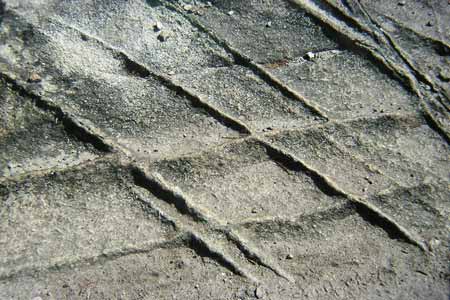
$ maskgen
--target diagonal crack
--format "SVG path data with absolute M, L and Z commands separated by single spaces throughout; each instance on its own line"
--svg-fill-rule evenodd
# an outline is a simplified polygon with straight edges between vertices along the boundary
M 260 143 L 267 147 L 268 151 L 273 152 L 277 158 L 289 168 L 296 168 L 302 170 L 311 177 L 318 187 L 325 193 L 331 195 L 335 195 L 344 197 L 352 202 L 356 207 L 357 212 L 365 219 L 371 223 L 375 224 L 383 229 L 392 237 L 403 240 L 418 247 L 422 250 L 426 252 L 427 248 L 420 237 L 409 231 L 397 222 L 391 217 L 372 204 L 351 194 L 343 190 L 330 179 L 316 170 L 305 162 L 286 151 L 271 144 L 263 139 L 259 138 Z
M 250 134 L 251 132 L 248 126 L 243 123 L 239 120 L 231 116 L 205 101 L 198 95 L 194 92 L 174 82 L 169 78 L 161 74 L 158 74 L 152 71 L 148 66 L 134 58 L 123 50 L 116 48 L 100 38 L 87 33 L 76 27 L 58 20 L 57 22 L 62 25 L 78 32 L 86 39 L 90 39 L 95 41 L 113 53 L 117 58 L 121 60 L 129 72 L 136 74 L 143 78 L 152 77 L 171 90 L 180 94 L 187 98 L 195 106 L 200 107 L 209 113 L 214 118 L 224 125 L 237 131 L 243 134 Z
M 1 78 L 12 85 L 15 90 L 31 99 L 39 108 L 50 112 L 63 121 L 67 131 L 104 152 L 117 152 L 119 157 L 128 164 L 136 180 L 134 184 L 144 188 L 155 195 L 157 199 L 169 205 L 174 205 L 178 213 L 175 218 L 142 196 L 140 201 L 150 206 L 184 233 L 178 238 L 186 242 L 198 252 L 207 254 L 235 273 L 256 281 L 250 273 L 237 263 L 229 253 L 215 246 L 208 238 L 207 233 L 222 234 L 250 261 L 254 261 L 265 268 L 286 279 L 291 280 L 291 276 L 285 272 L 265 256 L 252 249 L 248 243 L 228 228 L 221 228 L 205 214 L 193 206 L 185 195 L 176 188 L 166 183 L 163 178 L 148 175 L 140 166 L 134 163 L 127 149 L 108 140 L 97 130 L 85 124 L 68 111 L 46 99 L 28 90 L 17 81 L 4 73 L 0 73 Z M 260 144 L 268 150 L 269 156 L 289 169 L 300 170 L 306 173 L 325 194 L 345 197 L 365 220 L 380 227 L 393 237 L 403 240 L 427 251 L 426 247 L 420 239 L 399 224 L 391 217 L 367 201 L 360 199 L 341 189 L 330 179 L 290 153 L 273 145 L 262 137 L 254 137 Z M 193 92 L 175 83 L 165 76 L 153 72 L 145 64 L 134 59 L 124 51 L 115 48 L 99 38 L 85 33 L 71 25 L 63 24 L 79 32 L 86 38 L 97 41 L 114 53 L 130 73 L 144 78 L 153 77 L 167 87 L 185 96 L 195 105 L 202 107 L 212 116 L 227 126 L 252 137 L 255 136 L 246 124 L 221 111 L 205 101 Z M 290 98 L 301 102 L 313 112 L 325 119 L 329 119 L 321 108 L 291 89 L 261 66 L 235 49 L 192 18 L 182 13 L 195 26 L 205 32 L 228 52 L 232 54 L 237 63 L 250 69 L 271 85 Z M 391 71 L 407 78 L 412 86 L 417 85 L 407 72 L 397 68 L 396 64 L 375 51 L 371 44 L 364 38 L 350 34 L 348 39 L 372 54 L 374 58 L 380 61 Z M 154 244 L 144 249 L 131 248 L 92 258 L 86 258 L 85 261 L 98 261 L 104 257 L 118 257 L 129 254 L 150 251 L 155 247 L 159 247 L 167 242 Z M 294 1 L 307 7 L 309 12 L 341 34 L 346 35 L 349 30 L 338 30 L 342 26 L 320 16 L 321 11 L 303 1 Z M 20 271 L 0 278 L 1 281 L 22 274 L 31 273 L 38 268 L 32 266 Z M 198 233 L 189 221 L 183 222 L 178 219 L 180 214 L 191 219 L 196 226 L 201 226 Z M 48 266 L 48 269 L 59 269 L 61 265 Z M 169 2 L 167 6 L 174 7 Z
M 421 82 L 427 85 L 427 81 L 423 81 L 416 77 L 416 71 L 408 64 L 411 62 L 403 60 L 406 57 L 399 47 L 394 47 L 396 44 L 394 40 L 383 31 L 380 33 L 373 30 L 355 18 L 348 16 L 332 5 L 334 16 L 326 11 L 312 0 L 287 0 L 305 10 L 326 26 L 331 28 L 333 31 L 349 40 L 349 44 L 369 55 L 369 57 L 380 63 L 385 69 L 389 71 L 408 89 L 418 96 L 422 111 L 429 127 L 437 133 L 448 143 L 450 143 L 450 134 L 433 114 L 419 87 Z M 352 26 L 348 25 L 349 20 L 358 25 L 359 32 L 355 32 Z M 389 54 L 395 57 L 399 57 L 400 63 L 388 57 Z M 379 52 L 378 48 L 384 50 Z M 326 1 L 329 6 L 331 4 Z M 388 53 L 384 53 L 387 49 Z
M 43 272 L 56 271 L 71 269 L 75 266 L 83 266 L 103 263 L 104 261 L 113 260 L 130 255 L 137 254 L 148 253 L 161 248 L 173 248 L 178 246 L 184 244 L 188 236 L 186 233 L 182 233 L 172 239 L 168 240 L 151 241 L 142 246 L 131 245 L 123 248 L 111 249 L 98 255 L 72 258 L 65 258 L 59 262 L 51 263 L 53 264 L 43 265 L 40 263 L 25 265 L 6 273 L 0 274 L 0 281 L 10 280 L 21 276 L 32 275 Z
M 168 8 L 174 10 L 185 18 L 195 27 L 205 33 L 215 42 L 234 58 L 235 63 L 250 70 L 266 82 L 266 84 L 275 88 L 288 98 L 301 103 L 314 114 L 326 120 L 329 120 L 329 118 L 322 108 L 294 90 L 289 87 L 269 72 L 261 65 L 255 62 L 237 49 L 236 49 L 209 29 L 204 26 L 193 17 L 191 15 L 187 15 L 176 5 L 169 3 L 164 3 Z
M 104 152 L 113 152 L 114 147 L 105 140 L 105 138 L 94 129 L 89 127 L 67 110 L 66 110 L 61 107 L 56 105 L 49 100 L 29 90 L 23 85 L 4 72 L 0 72 L 0 78 L 9 84 L 10 84 L 11 88 L 17 92 L 22 96 L 29 99 L 39 108 L 44 111 L 47 111 L 53 114 L 55 118 L 61 120 L 67 133 L 75 136 L 82 141 L 93 145 L 98 150 Z

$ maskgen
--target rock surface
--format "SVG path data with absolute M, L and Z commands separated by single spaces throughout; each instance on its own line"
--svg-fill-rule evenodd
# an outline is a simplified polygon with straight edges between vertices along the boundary
M 0 11 L 0 299 L 449 299 L 448 268 L 450 197 L 450 81 L 450 5 L 447 1 L 263 0 L 167 1 L 1 0 Z

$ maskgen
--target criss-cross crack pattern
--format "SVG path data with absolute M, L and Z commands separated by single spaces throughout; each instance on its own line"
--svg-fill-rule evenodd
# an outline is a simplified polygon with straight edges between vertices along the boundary
M 251 0 L 247 1 L 98 1 L 0 0 L 0 74 L 2 119 L 0 130 L 0 299 L 448 299 L 449 159 L 449 21 L 449 6 L 442 1 Z M 409 14 L 414 11 L 425 24 L 418 25 Z

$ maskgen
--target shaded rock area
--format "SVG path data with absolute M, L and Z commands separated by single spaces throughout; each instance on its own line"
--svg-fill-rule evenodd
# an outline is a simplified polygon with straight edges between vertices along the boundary
M 264 0 L 166 1 L 2 0 L 0 10 L 0 299 L 425 299 L 449 298 L 450 130 L 450 2 L 434 0 L 387 1 L 325 0 Z

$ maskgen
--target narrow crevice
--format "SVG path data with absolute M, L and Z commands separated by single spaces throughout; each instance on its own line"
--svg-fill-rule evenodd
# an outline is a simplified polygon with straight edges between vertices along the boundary
M 382 229 L 387 233 L 390 238 L 397 240 L 403 241 L 418 247 L 423 251 L 427 251 L 427 247 L 423 243 L 419 241 L 409 232 L 386 215 L 371 205 L 367 203 L 359 201 L 353 201 L 356 210 L 361 217 L 366 221 L 374 226 L 378 227 Z
M 122 61 L 125 68 L 128 73 L 133 76 L 137 76 L 143 78 L 148 78 L 151 74 L 149 70 L 145 67 L 138 63 L 132 60 L 127 56 L 122 53 L 116 53 L 120 60 Z
M 168 79 L 161 76 L 155 75 L 156 78 L 161 82 L 168 88 L 180 95 L 187 98 L 191 102 L 194 107 L 200 108 L 204 110 L 212 117 L 225 126 L 230 128 L 242 134 L 251 134 L 251 130 L 244 124 L 238 120 L 233 118 L 202 100 L 198 96 L 182 87 L 174 83 Z
M 329 196 L 334 196 L 347 197 L 347 195 L 331 186 L 324 177 L 310 169 L 302 163 L 290 155 L 284 152 L 265 142 L 261 141 L 261 145 L 265 148 L 268 155 L 271 159 L 281 164 L 288 169 L 297 172 L 301 172 L 305 174 L 312 179 L 315 185 L 325 194 Z
M 368 222 L 381 228 L 388 233 L 389 236 L 395 239 L 400 239 L 419 247 L 422 251 L 427 251 L 427 247 L 414 236 L 414 235 L 397 223 L 391 218 L 376 207 L 364 201 L 359 200 L 350 194 L 348 194 L 337 187 L 324 176 L 315 170 L 307 166 L 302 162 L 291 155 L 279 149 L 278 149 L 266 142 L 262 141 L 261 142 L 266 148 L 269 156 L 273 157 L 273 159 L 282 163 L 285 167 L 295 171 L 300 170 L 309 176 L 320 190 L 324 193 L 331 196 L 341 196 L 351 201 L 355 206 L 356 211 Z
M 144 66 L 132 60 L 127 56 L 125 54 L 121 53 L 122 58 L 128 70 L 131 74 L 136 74 L 143 78 L 152 77 L 161 83 L 166 87 L 180 96 L 187 98 L 191 102 L 192 106 L 203 110 L 220 123 L 227 127 L 237 131 L 242 134 L 251 134 L 251 130 L 239 121 L 233 118 L 202 100 L 198 96 L 181 86 L 176 84 L 166 77 L 153 73 Z
M 338 26 L 332 22 L 327 15 L 327 11 L 322 9 L 321 4 L 317 6 L 323 11 L 319 12 L 312 12 L 312 8 L 307 8 L 310 12 L 311 15 L 318 19 L 319 22 L 338 36 L 348 42 L 343 43 L 350 49 L 356 53 L 360 53 L 370 60 L 381 71 L 397 81 L 408 90 L 419 97 L 420 102 L 425 102 L 421 94 L 418 90 L 416 80 L 418 79 L 416 75 L 421 76 L 420 72 L 418 73 L 411 64 L 404 56 L 395 45 L 389 35 L 382 35 L 387 41 L 386 45 L 401 59 L 408 69 L 404 70 L 394 62 L 386 58 L 384 54 L 378 51 L 357 37 L 352 37 L 348 34 L 341 33 L 336 27 Z M 428 123 L 432 125 L 430 127 L 447 141 L 449 141 L 449 137 L 445 130 L 440 126 L 438 121 L 435 119 L 425 106 L 424 111 Z M 370 29 L 361 25 L 362 33 L 370 34 L 375 44 L 379 45 L 381 42 Z M 295 0 L 288 0 L 301 7 L 304 5 Z M 350 18 L 343 14 L 343 18 Z M 304 4 L 307 6 L 312 4 Z M 422 78 L 427 82 L 426 78 Z
M 111 146 L 104 142 L 102 138 L 90 132 L 86 129 L 81 126 L 79 126 L 78 122 L 73 119 L 62 113 L 62 116 L 59 118 L 62 120 L 65 130 L 70 134 L 76 137 L 81 141 L 85 143 L 92 144 L 94 148 L 103 152 L 114 152 L 114 150 Z
M 99 38 L 86 34 L 79 29 L 70 25 L 64 23 L 60 23 L 63 25 L 79 32 L 84 40 L 92 40 L 98 43 L 107 50 L 112 52 L 113 56 L 122 63 L 127 73 L 133 76 L 137 76 L 143 78 L 152 78 L 159 82 L 168 89 L 189 100 L 193 106 L 203 110 L 212 117 L 225 126 L 244 134 L 251 134 L 251 130 L 244 124 L 202 100 L 200 97 L 189 91 L 185 88 L 175 83 L 171 80 L 150 70 L 147 66 L 133 59 L 121 49 L 117 49 Z
M 6 11 L 5 9 L 6 5 L 4 1 L 2 0 L 0 0 L 0 25 L 1 25 L 3 21 L 3 17 Z
M 414 90 L 405 75 L 395 67 L 384 57 L 383 53 L 379 53 L 374 45 L 370 45 L 370 39 L 376 46 L 381 43 L 379 39 L 373 31 L 365 25 L 361 24 L 358 20 L 346 15 L 333 5 L 329 3 L 317 4 L 315 0 L 311 2 L 315 4 L 308 3 L 302 4 L 295 0 L 288 0 L 294 5 L 305 9 L 318 23 L 324 29 L 324 33 L 331 39 L 335 41 L 342 49 L 346 49 L 369 60 L 380 72 L 397 81 L 401 84 L 405 86 L 410 90 Z M 346 32 L 341 32 L 338 27 L 340 26 L 333 21 L 328 15 L 334 16 L 337 20 L 343 20 L 344 25 L 350 28 L 348 31 L 353 31 L 355 28 L 359 29 L 354 33 Z M 316 5 L 322 12 L 315 12 L 310 6 Z M 347 19 L 352 22 L 348 23 Z
M 257 264 L 262 267 L 267 268 L 278 276 L 292 283 L 294 280 L 291 276 L 277 266 L 273 266 L 269 263 L 263 258 L 252 250 L 235 234 L 228 230 L 227 234 L 228 240 L 232 242 L 240 251 L 246 258 L 248 260 Z
M 447 132 L 442 128 L 437 120 L 435 120 L 432 114 L 426 106 L 426 101 L 423 96 L 415 85 L 410 82 L 414 80 L 420 83 L 431 86 L 436 90 L 436 85 L 427 75 L 422 73 L 408 57 L 404 50 L 398 45 L 393 37 L 384 30 L 383 30 L 381 26 L 370 14 L 363 5 L 362 3 L 359 3 L 359 7 L 373 25 L 381 34 L 387 42 L 386 45 L 391 51 L 395 53 L 406 67 L 409 74 L 402 74 L 395 66 L 391 70 L 398 76 L 403 77 L 400 82 L 418 96 L 424 107 L 422 112 L 429 127 L 437 133 L 449 144 L 449 137 Z M 410 31 L 421 38 L 426 38 L 421 36 L 410 30 Z M 442 105 L 447 109 L 445 104 Z M 410 76 L 413 78 L 406 78 Z
M 184 196 L 176 192 L 154 179 L 146 175 L 140 168 L 136 167 L 132 167 L 132 175 L 134 180 L 134 184 L 147 190 L 156 197 L 164 201 L 169 204 L 174 205 L 178 212 L 179 212 L 183 215 L 186 215 L 190 217 L 195 221 L 200 222 L 207 222 L 206 218 L 200 213 L 188 205 L 188 204 Z
M 346 9 L 351 13 L 354 13 L 354 10 L 352 6 L 348 0 L 342 0 L 341 2 Z
M 195 234 L 191 233 L 188 241 L 187 246 L 196 252 L 199 256 L 203 257 L 207 257 L 212 259 L 218 263 L 223 267 L 229 270 L 235 274 L 254 281 L 251 276 L 250 276 L 235 263 L 229 259 L 223 254 L 219 251 L 213 249 L 203 240 Z
M 442 128 L 438 121 L 433 117 L 431 112 L 429 111 L 427 107 L 424 107 L 424 112 L 423 110 L 422 114 L 428 126 L 434 131 L 443 139 L 447 142 L 446 143 L 450 145 L 450 137 L 446 130 Z M 427 104 L 423 104 L 424 106 Z
M 113 147 L 105 142 L 102 137 L 98 136 L 82 126 L 79 121 L 78 121 L 67 113 L 66 113 L 58 106 L 45 100 L 41 97 L 33 93 L 28 91 L 14 79 L 3 73 L 0 73 L 0 78 L 5 82 L 22 97 L 29 99 L 40 109 L 47 112 L 50 112 L 54 117 L 62 122 L 64 129 L 68 135 L 76 137 L 79 140 L 85 143 L 91 144 L 96 149 L 102 152 L 114 152 Z
M 343 22 L 349 27 L 361 34 L 365 36 L 368 36 L 372 38 L 376 38 L 373 32 L 367 31 L 364 25 L 359 22 L 358 20 L 353 17 L 348 15 L 328 0 L 323 1 L 311 0 L 316 4 L 318 8 L 322 9 L 326 13 Z M 347 0 L 341 1 L 341 2 L 345 8 L 347 8 L 350 13 L 354 13 L 354 7 Z M 288 0 L 292 2 L 292 0 Z M 342 33 L 337 33 L 340 34 Z
M 272 76 L 265 70 L 256 63 L 252 61 L 252 59 L 246 56 L 235 49 L 224 40 L 220 38 L 199 22 L 194 18 L 185 14 L 172 4 L 167 3 L 165 7 L 176 12 L 184 17 L 193 26 L 210 37 L 214 42 L 232 56 L 235 64 L 250 70 L 256 75 L 262 79 L 265 83 L 279 91 L 282 95 L 288 98 L 301 103 L 304 107 L 320 117 L 321 117 L 328 121 L 328 116 L 318 108 L 303 97 L 299 95 L 281 82 Z
M 324 34 L 329 38 L 334 41 L 342 47 L 351 50 L 358 52 L 363 51 L 363 50 L 353 37 L 350 37 L 334 28 L 328 22 L 332 22 L 329 16 L 333 17 L 343 22 L 347 26 L 358 33 L 366 37 L 374 39 L 374 34 L 366 29 L 364 25 L 360 24 L 357 20 L 346 14 L 332 4 L 327 1 L 312 1 L 316 6 L 324 12 L 324 16 L 320 17 L 310 12 L 307 12 L 314 22 L 323 29 Z M 294 0 L 287 0 L 292 6 L 294 10 L 304 5 L 298 3 Z

